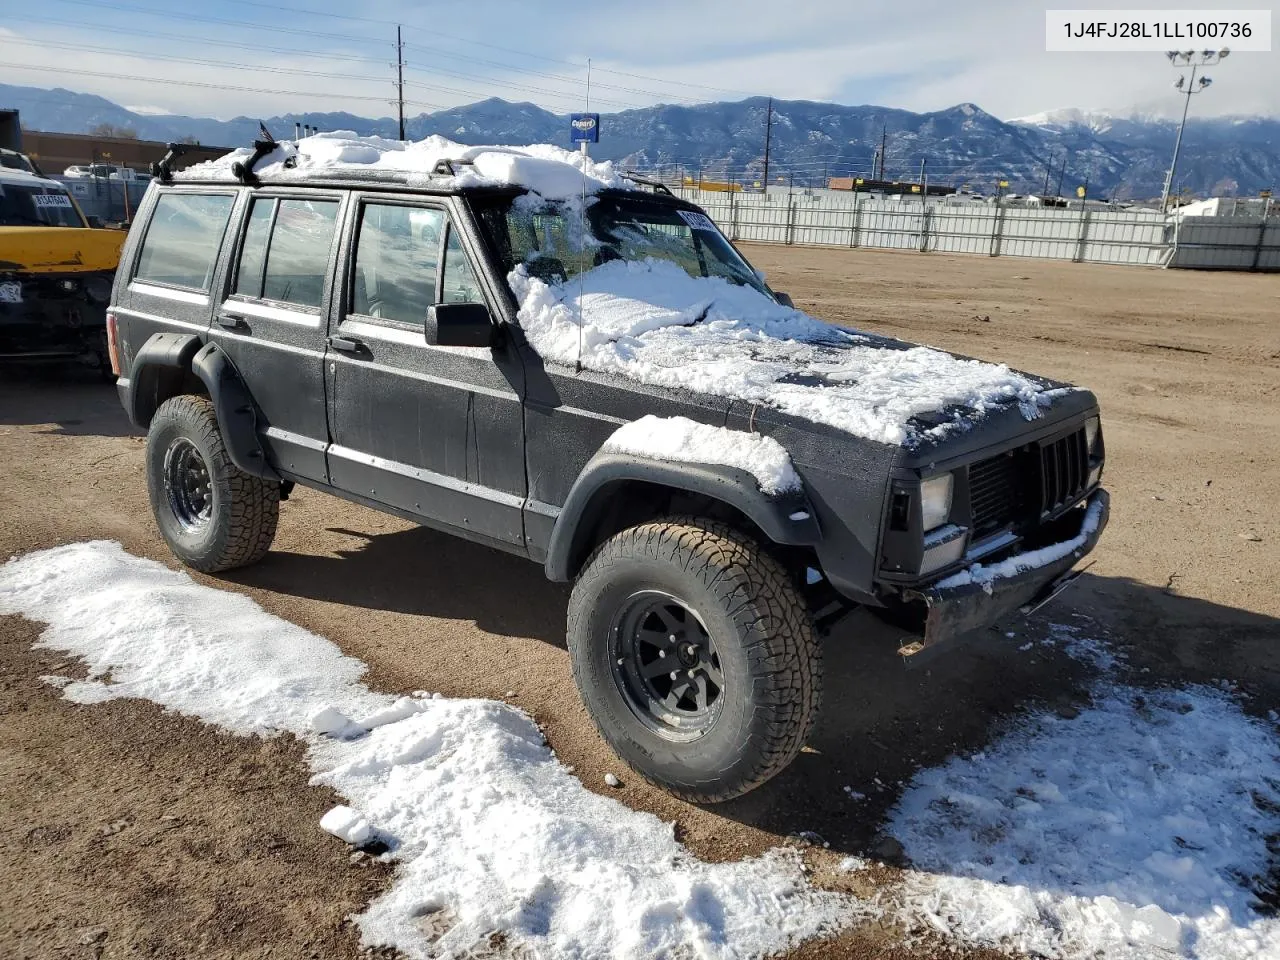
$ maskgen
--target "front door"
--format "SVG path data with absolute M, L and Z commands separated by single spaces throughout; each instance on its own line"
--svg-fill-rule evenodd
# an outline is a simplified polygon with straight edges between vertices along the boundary
M 328 462 L 332 484 L 362 499 L 387 506 L 464 537 L 524 553 L 522 508 L 526 492 L 521 405 L 522 369 L 517 353 L 509 348 L 453 348 L 428 345 L 425 334 L 429 308 L 436 303 L 486 301 L 486 291 L 474 266 L 474 248 L 447 203 L 369 195 L 357 198 L 350 220 L 348 270 L 328 352 L 332 440 Z
M 212 334 L 251 386 L 262 418 L 257 427 L 270 462 L 285 475 L 324 482 L 326 478 L 324 452 L 328 439 L 323 361 L 326 347 L 325 314 L 338 244 L 342 196 L 315 193 L 289 195 L 288 191 L 255 193 L 247 207 L 225 299 L 215 306 Z

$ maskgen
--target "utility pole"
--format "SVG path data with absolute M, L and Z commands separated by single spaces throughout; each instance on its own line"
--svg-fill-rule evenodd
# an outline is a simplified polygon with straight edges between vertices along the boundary
M 1204 51 L 1198 54 L 1193 51 L 1182 52 L 1168 51 L 1166 55 L 1172 67 L 1181 68 L 1191 65 L 1190 77 L 1181 74 L 1173 86 L 1186 96 L 1182 118 L 1179 125 L 1171 163 L 1163 188 L 1160 209 L 1162 213 L 1167 211 L 1169 197 L 1175 175 L 1179 152 L 1192 95 L 1203 91 L 1213 82 L 1209 77 L 1201 76 L 1197 86 L 1196 73 L 1200 67 L 1216 65 L 1229 55 L 1229 49 L 1224 47 L 1219 51 Z
M 879 154 L 879 169 L 877 179 L 884 181 L 886 152 L 887 150 L 887 125 L 882 127 L 882 142 Z
M 1065 175 L 1065 169 L 1069 152 L 1065 148 L 1058 180 L 1056 197 L 1062 197 L 1062 188 Z
M 772 98 L 770 97 L 768 101 L 766 125 L 766 131 L 762 181 L 763 187 L 763 192 L 767 195 L 769 184 L 769 170 L 771 139 L 772 111 Z
M 403 68 L 403 52 L 404 46 L 401 34 L 401 26 L 397 24 L 397 93 L 399 122 L 398 126 L 399 140 L 405 141 L 404 91 Z
M 1042 197 L 1047 196 L 1048 192 L 1051 167 L 1052 163 L 1052 158 L 1050 153 L 1046 158 L 1044 185 L 1042 193 Z

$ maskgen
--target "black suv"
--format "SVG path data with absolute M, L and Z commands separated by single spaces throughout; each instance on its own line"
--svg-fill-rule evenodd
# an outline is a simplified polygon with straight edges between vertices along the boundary
M 1047 597 L 1094 544 L 1108 520 L 1098 408 L 1092 393 L 1032 377 L 1037 396 L 955 397 L 937 409 L 905 413 L 899 436 L 843 428 L 760 394 L 744 401 L 733 379 L 679 386 L 683 368 L 717 361 L 698 331 L 733 322 L 712 309 L 720 296 L 777 312 L 793 340 L 741 324 L 723 344 L 757 383 L 757 363 L 807 355 L 773 380 L 815 406 L 852 388 L 839 363 L 855 350 L 871 377 L 877 364 L 939 357 L 963 372 L 976 362 L 819 324 L 786 306 L 697 207 L 637 178 L 595 190 L 575 206 L 546 202 L 526 189 L 462 175 L 462 161 L 412 175 L 350 165 L 257 176 L 253 166 L 270 145 L 247 163 L 152 182 L 122 255 L 108 320 L 121 400 L 135 424 L 146 430 L 149 494 L 160 532 L 183 563 L 207 573 L 254 563 L 269 550 L 282 501 L 298 483 L 542 563 L 550 580 L 573 582 L 566 629 L 575 677 L 599 730 L 630 766 L 678 796 L 701 802 L 729 799 L 762 784 L 796 756 L 815 722 L 822 687 L 818 634 L 855 605 L 871 608 L 908 631 L 899 650 L 906 657 Z M 590 296 L 576 301 L 579 354 L 539 350 L 514 288 L 535 285 L 545 294 L 632 268 L 631 281 L 674 264 L 712 294 L 658 334 L 671 343 L 699 343 L 696 353 L 665 352 L 661 378 L 594 363 L 601 332 L 588 330 Z M 710 426 L 717 441 L 666 452 L 609 443 L 616 431 L 647 415 Z M 795 482 L 772 485 L 721 449 L 742 439 L 781 444 Z M 633 361 L 646 342 L 646 297 L 632 290 L 629 310 L 641 318 L 608 342 L 609 356 Z M 674 310 L 668 288 L 651 309 Z M 867 402 L 870 420 L 884 424 L 883 408 Z

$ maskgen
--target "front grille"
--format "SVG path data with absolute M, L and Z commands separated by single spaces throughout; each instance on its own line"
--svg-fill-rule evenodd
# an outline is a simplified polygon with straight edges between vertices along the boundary
M 971 518 L 974 541 L 1011 527 L 1027 526 L 1056 513 L 1077 501 L 1085 492 L 1089 468 L 1087 445 L 1084 429 L 1042 444 L 1033 444 L 1003 453 L 971 465 L 968 471 Z
M 1089 458 L 1085 431 L 1081 429 L 1071 434 L 1044 444 L 1041 448 L 1041 515 L 1055 514 L 1063 508 L 1076 502 L 1085 491 L 1089 472 Z

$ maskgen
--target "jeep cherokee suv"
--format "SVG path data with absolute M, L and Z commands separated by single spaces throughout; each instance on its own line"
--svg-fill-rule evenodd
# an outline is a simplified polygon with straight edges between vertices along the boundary
M 148 432 L 145 469 L 158 529 L 183 563 L 209 573 L 256 562 L 270 549 L 281 504 L 297 483 L 540 562 L 551 580 L 573 582 L 566 636 L 576 681 L 602 736 L 641 774 L 683 798 L 723 801 L 757 787 L 793 760 L 814 724 L 822 685 L 818 633 L 852 606 L 870 607 L 909 629 L 902 655 L 984 626 L 1048 594 L 1095 543 L 1108 518 L 1097 402 L 1090 392 L 898 341 L 821 324 L 774 293 L 702 211 L 660 188 L 550 147 L 520 150 L 311 138 L 294 145 L 269 142 L 174 177 L 160 164 L 123 253 L 108 320 L 121 398 L 134 423 Z

